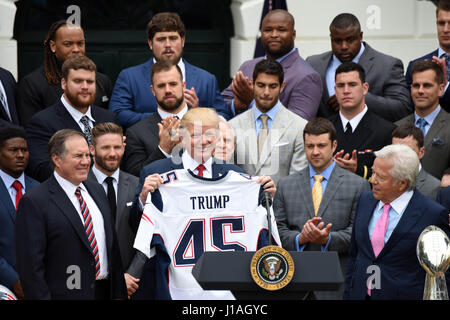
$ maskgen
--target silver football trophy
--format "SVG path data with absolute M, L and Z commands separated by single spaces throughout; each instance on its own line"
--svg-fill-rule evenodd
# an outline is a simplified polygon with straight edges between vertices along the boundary
M 450 264 L 450 241 L 447 235 L 439 228 L 433 225 L 426 227 L 419 237 L 417 244 L 416 253 L 420 263 L 426 272 L 423 300 L 449 300 L 449 298 L 446 284 L 445 273 Z

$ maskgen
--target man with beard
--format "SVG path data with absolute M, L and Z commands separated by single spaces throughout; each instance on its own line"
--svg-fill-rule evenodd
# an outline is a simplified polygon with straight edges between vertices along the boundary
M 47 144 L 53 134 L 57 131 L 63 129 L 73 129 L 82 132 L 86 138 L 89 144 L 91 144 L 91 129 L 96 124 L 104 122 L 117 122 L 114 114 L 107 110 L 93 105 L 96 94 L 96 65 L 90 59 L 85 56 L 74 56 L 66 60 L 62 67 L 63 76 L 61 80 L 61 85 L 64 92 L 59 101 L 53 105 L 35 114 L 28 122 L 26 128 L 30 154 L 29 173 L 32 177 L 41 182 L 47 179 L 53 172 L 49 156 L 47 152 Z
M 106 192 L 110 206 L 112 215 L 112 221 L 116 231 L 123 265 L 126 274 L 124 274 L 129 297 L 137 290 L 139 280 L 131 276 L 127 271 L 135 252 L 133 245 L 135 234 L 129 226 L 128 222 L 130 209 L 134 194 L 139 182 L 138 178 L 118 169 L 122 160 L 125 148 L 123 132 L 121 127 L 111 122 L 106 122 L 96 125 L 92 130 L 92 145 L 88 146 L 94 159 L 94 164 L 88 176 L 88 180 L 100 183 Z
M 181 119 L 188 110 L 184 94 L 185 84 L 183 81 L 182 73 L 178 65 L 173 65 L 164 61 L 154 63 L 151 70 L 151 80 L 152 84 L 150 88 L 157 102 L 157 110 L 151 115 L 131 127 L 127 131 L 127 143 L 124 162 L 124 170 L 136 176 L 139 176 L 141 169 L 148 164 L 156 160 L 169 158 L 174 146 L 179 143 L 179 139 L 173 139 L 170 135 L 170 131 L 178 128 Z
M 61 83 L 62 73 L 61 68 L 64 61 L 73 56 L 80 55 L 85 55 L 86 47 L 84 33 L 83 29 L 79 26 L 74 25 L 68 26 L 66 20 L 60 20 L 51 25 L 44 43 L 44 61 L 43 65 L 23 78 L 18 85 L 17 104 L 17 110 L 20 122 L 23 127 L 34 114 L 56 103 L 62 94 Z M 96 85 L 95 105 L 107 109 L 112 90 L 112 83 L 108 76 L 96 71 Z
M 250 109 L 230 120 L 230 124 L 235 131 L 236 137 L 235 163 L 251 175 L 270 175 L 276 184 L 281 177 L 298 172 L 305 168 L 307 164 L 304 147 L 302 133 L 307 121 L 285 108 L 279 99 L 280 94 L 285 86 L 283 69 L 280 63 L 272 60 L 262 60 L 255 65 L 253 76 L 253 91 L 255 101 Z
M 231 112 L 224 102 L 220 94 L 215 76 L 204 70 L 189 64 L 186 60 L 181 58 L 185 40 L 185 27 L 178 14 L 169 12 L 163 12 L 155 15 L 147 26 L 147 35 L 149 48 L 153 53 L 153 58 L 142 64 L 125 69 L 118 75 L 111 99 L 110 110 L 116 113 L 122 126 L 127 128 L 157 111 L 157 101 L 155 96 L 148 90 L 151 85 L 150 71 L 154 63 L 161 61 L 166 61 L 179 66 L 186 84 L 184 91 L 186 102 L 189 107 L 211 107 L 227 119 L 231 118 Z
M 364 41 L 359 21 L 353 14 L 343 13 L 335 17 L 330 25 L 331 51 L 311 56 L 305 60 L 320 74 L 324 87 L 317 116 L 328 118 L 338 113 L 339 107 L 334 88 L 335 82 L 335 71 L 343 62 L 354 62 L 360 64 L 365 71 L 369 90 L 365 98 L 368 109 L 389 121 L 394 122 L 413 112 L 410 102 L 410 96 L 405 80 L 402 61 L 398 59 L 375 50 Z
M 281 64 L 284 70 L 286 86 L 280 96 L 280 101 L 286 108 L 307 120 L 309 120 L 316 115 L 322 92 L 322 82 L 317 72 L 307 63 L 300 56 L 298 50 L 294 44 L 296 33 L 294 26 L 294 18 L 290 13 L 284 10 L 272 10 L 267 14 L 263 20 L 261 30 L 261 41 L 266 53 L 266 57 L 261 57 L 247 61 L 243 63 L 234 77 L 230 86 L 221 93 L 226 102 L 236 114 L 243 112 L 250 108 L 251 103 L 254 99 L 253 92 L 252 74 L 256 63 L 264 59 L 275 60 Z

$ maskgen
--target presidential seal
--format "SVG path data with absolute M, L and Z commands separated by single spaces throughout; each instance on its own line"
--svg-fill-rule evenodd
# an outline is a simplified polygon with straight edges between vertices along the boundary
M 281 289 L 291 282 L 294 272 L 294 262 L 289 252 L 282 248 L 277 246 L 266 246 L 256 252 L 252 258 L 250 268 L 251 276 L 257 285 L 266 290 L 272 291 Z

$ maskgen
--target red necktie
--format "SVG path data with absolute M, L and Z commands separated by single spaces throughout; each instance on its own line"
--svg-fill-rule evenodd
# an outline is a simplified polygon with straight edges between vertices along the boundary
M 201 165 L 198 165 L 196 169 L 198 170 L 198 171 L 197 175 L 201 177 L 203 177 L 203 171 L 206 169 L 204 165 L 203 164 L 199 164 Z
M 13 187 L 16 191 L 16 198 L 15 202 L 16 206 L 16 210 L 18 209 L 18 205 L 23 195 L 22 192 L 22 187 L 21 183 L 17 180 L 15 181 L 14 181 L 12 185 Z

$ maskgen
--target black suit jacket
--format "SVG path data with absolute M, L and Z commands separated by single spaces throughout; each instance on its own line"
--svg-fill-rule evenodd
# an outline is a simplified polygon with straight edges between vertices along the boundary
M 26 299 L 95 299 L 95 261 L 80 217 L 72 203 L 53 175 L 48 180 L 26 193 L 20 202 L 17 215 L 15 234 L 18 272 Z M 115 232 L 111 220 L 108 201 L 102 187 L 95 183 L 85 181 L 83 183 L 101 211 L 103 217 L 108 264 L 111 299 L 123 298 L 127 296 L 120 255 Z M 75 275 L 74 266 L 79 269 L 79 288 L 70 289 L 68 284 L 74 284 L 74 279 L 70 277 Z
M 143 167 L 153 162 L 154 161 L 166 158 L 159 148 L 159 129 L 157 124 L 162 120 L 158 112 L 154 112 L 153 114 L 144 119 L 127 129 L 126 134 L 126 147 L 123 164 L 123 169 L 127 172 L 139 177 L 139 175 Z
M 356 173 L 364 178 L 369 179 L 371 175 L 371 169 L 375 156 L 370 150 L 375 151 L 382 149 L 385 146 L 391 144 L 391 135 L 396 126 L 392 123 L 380 117 L 373 112 L 368 110 L 356 128 L 348 139 L 345 136 L 343 125 L 338 113 L 330 117 L 329 119 L 335 127 L 337 134 L 337 139 L 338 145 L 336 151 L 337 152 L 343 149 L 345 153 L 352 154 L 353 150 L 357 150 L 358 167 Z
M 47 82 L 43 65 L 31 73 L 27 75 L 19 82 L 17 100 L 17 106 L 20 122 L 24 127 L 32 116 L 36 113 L 58 102 L 63 93 L 61 83 L 55 84 Z M 113 87 L 111 81 L 107 75 L 97 72 L 96 75 L 96 95 L 94 104 L 108 110 L 109 100 L 111 96 Z
M 11 118 L 10 120 L 0 103 L 0 127 L 8 127 L 12 125 L 19 125 L 19 121 L 16 106 L 15 98 L 16 94 L 16 82 L 12 74 L 7 70 L 0 67 L 0 80 L 5 90 L 7 102 Z
M 53 171 L 47 149 L 48 142 L 54 133 L 62 129 L 73 129 L 82 132 L 80 127 L 65 108 L 60 100 L 57 103 L 35 114 L 28 122 L 26 129 L 30 158 L 29 156 L 28 174 L 35 179 L 41 182 L 46 180 L 50 176 Z M 118 123 L 116 116 L 108 110 L 95 106 L 91 106 L 91 112 L 92 116 L 95 120 L 96 124 L 106 122 L 113 122 Z

